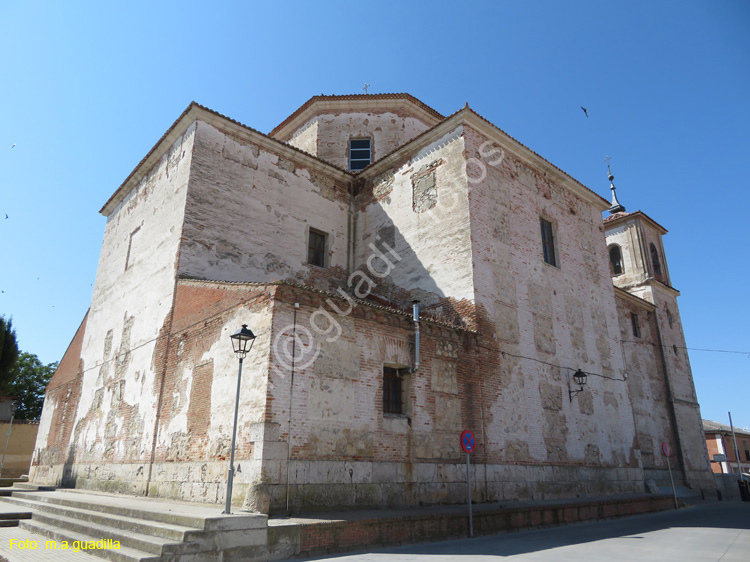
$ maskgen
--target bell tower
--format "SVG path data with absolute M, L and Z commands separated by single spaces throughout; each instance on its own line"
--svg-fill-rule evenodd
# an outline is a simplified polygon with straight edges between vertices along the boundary
M 698 404 L 677 301 L 680 294 L 672 285 L 662 239 L 668 230 L 641 211 L 628 212 L 617 199 L 614 178 L 610 168 L 608 177 L 612 194 L 612 204 L 604 221 L 605 234 L 611 275 L 614 286 L 653 305 L 654 348 L 647 353 L 652 357 L 651 366 L 640 375 L 645 379 L 652 377 L 661 378 L 665 384 L 668 415 L 677 442 L 671 445 L 680 459 L 685 484 L 706 490 L 713 488 Z M 634 327 L 632 337 L 628 336 L 623 343 L 631 354 L 638 345 L 644 346 Z M 648 420 L 643 420 L 644 425 L 651 425 Z

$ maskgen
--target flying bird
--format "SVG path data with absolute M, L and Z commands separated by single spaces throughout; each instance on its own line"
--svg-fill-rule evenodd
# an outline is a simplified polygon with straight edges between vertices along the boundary
M 580 106 L 583 111 L 588 119 L 589 116 L 587 108 Z
M 7 213 L 5 215 L 5 219 L 8 219 L 9 217 Z
M 15 147 L 16 145 L 16 143 L 14 143 L 11 147 L 11 149 Z

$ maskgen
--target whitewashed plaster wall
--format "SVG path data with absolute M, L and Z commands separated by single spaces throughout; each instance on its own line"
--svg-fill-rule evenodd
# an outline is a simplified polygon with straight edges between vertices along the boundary
M 476 302 L 494 324 L 498 349 L 530 359 L 507 356 L 499 361 L 500 395 L 492 406 L 488 432 L 490 444 L 509 461 L 583 463 L 590 465 L 629 466 L 635 434 L 619 339 L 619 327 L 599 209 L 566 187 L 534 170 L 506 149 L 499 164 L 488 164 L 486 138 L 467 127 L 466 156 L 485 162 L 485 177 L 477 164 L 470 169 L 469 189 Z M 544 263 L 540 230 L 540 216 L 554 224 L 558 267 Z M 575 368 L 603 376 L 589 376 L 587 389 L 570 401 L 567 390 Z
M 659 353 L 655 311 L 647 303 L 635 302 L 619 295 L 617 299 L 623 352 L 635 421 L 644 469 L 651 472 L 648 478 L 654 477 L 664 485 L 668 484 L 668 478 L 666 461 L 661 452 L 661 445 L 665 440 L 674 446 L 674 433 L 669 403 L 669 392 Z M 637 314 L 641 337 L 633 336 L 631 313 Z M 664 470 L 662 474 L 653 472 L 657 470 Z
M 329 266 L 347 268 L 347 234 L 349 211 L 346 195 L 337 195 L 332 179 L 251 143 L 229 135 L 200 120 L 197 125 L 196 141 L 180 257 L 179 275 L 188 277 L 212 280 L 261 282 L 288 279 L 305 280 L 314 266 L 307 265 L 308 234 L 310 227 L 328 234 Z
M 441 297 L 450 297 L 457 300 L 473 298 L 472 260 L 466 185 L 466 174 L 463 157 L 464 144 L 462 128 L 458 127 L 437 141 L 422 149 L 407 161 L 380 174 L 372 180 L 372 200 L 357 214 L 355 253 L 355 264 L 365 272 L 367 262 L 375 253 L 373 246 L 390 259 L 394 267 L 385 266 L 380 272 L 390 268 L 389 281 L 423 299 L 423 305 L 433 304 Z M 384 266 L 382 260 L 374 259 L 370 262 L 377 267 Z M 399 258 L 390 254 L 385 244 L 394 249 Z
M 605 224 L 607 245 L 618 244 L 621 248 L 623 273 L 612 278 L 616 286 L 626 289 L 644 282 L 655 275 L 649 246 L 653 243 L 658 253 L 662 274 L 661 278 L 665 283 L 669 283 L 669 275 L 661 235 L 652 227 L 647 224 L 636 215 L 632 219 L 610 227 Z
M 705 487 L 710 488 L 710 468 L 699 406 L 678 306 L 675 291 L 655 282 L 646 286 L 644 297 L 655 305 L 663 353 L 670 384 L 679 434 L 689 478 Z
M 623 273 L 613 277 L 613 282 L 616 286 L 624 288 L 645 281 L 647 277 L 647 268 L 638 230 L 636 224 L 631 222 L 606 229 L 606 241 L 608 248 L 615 244 L 619 246 L 621 252 Z
M 318 148 L 318 121 L 317 117 L 309 121 L 298 130 L 294 134 L 287 143 L 314 156 L 317 156 Z
M 232 350 L 230 336 L 243 324 L 250 326 L 257 337 L 250 353 L 244 359 L 238 406 L 236 464 L 239 469 L 235 476 L 233 503 L 242 505 L 248 486 L 264 478 L 262 459 L 265 437 L 262 424 L 266 411 L 266 398 L 268 379 L 268 359 L 271 346 L 272 307 L 253 307 L 239 306 L 226 316 L 218 329 L 193 337 L 193 344 L 184 348 L 175 342 L 177 359 L 174 376 L 174 386 L 164 390 L 170 393 L 168 410 L 162 413 L 157 440 L 157 455 L 151 478 L 151 495 L 201 502 L 225 502 L 227 468 L 230 451 L 239 362 Z M 192 386 L 196 383 L 195 370 L 209 364 L 211 372 L 211 387 L 194 393 Z
M 177 258 L 196 126 L 192 124 L 108 217 L 81 355 L 84 371 L 81 395 L 74 421 L 75 463 L 118 461 L 125 459 L 137 462 L 149 459 L 154 431 L 156 403 L 155 394 L 154 350 L 167 322 L 171 307 Z M 44 447 L 44 436 L 40 435 L 39 447 Z
M 392 152 L 430 127 L 415 117 L 398 115 L 390 112 L 381 113 L 369 112 L 349 112 L 345 113 L 318 115 L 299 129 L 288 143 L 317 156 L 317 157 L 345 170 L 349 170 L 348 153 L 349 140 L 359 138 L 372 138 L 372 160 L 375 161 Z

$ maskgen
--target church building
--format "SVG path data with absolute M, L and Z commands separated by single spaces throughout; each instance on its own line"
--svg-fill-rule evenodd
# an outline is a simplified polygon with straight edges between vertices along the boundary
M 232 504 L 266 514 L 361 507 L 464 503 L 467 461 L 459 437 L 467 429 L 476 437 L 471 459 L 472 499 L 483 502 L 639 493 L 670 482 L 665 449 L 676 484 L 715 494 L 677 300 L 662 242 L 666 230 L 642 211 L 627 212 L 614 195 L 612 204 L 467 107 L 446 117 L 408 94 L 313 96 L 267 135 L 193 102 L 100 209 L 107 220 L 91 305 L 47 389 L 30 477 L 36 483 L 222 504 L 226 497 L 236 397 L 238 410 Z M 244 360 L 237 394 L 239 363 L 230 337 L 244 325 L 257 337 Z

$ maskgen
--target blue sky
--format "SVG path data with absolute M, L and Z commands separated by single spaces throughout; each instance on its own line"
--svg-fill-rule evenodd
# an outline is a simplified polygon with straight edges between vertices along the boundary
M 750 427 L 750 349 L 745 286 L 748 276 L 748 155 L 750 151 L 750 1 L 684 1 L 376 2 L 128 2 L 119 7 L 103 2 L 0 2 L 0 314 L 13 317 L 21 347 L 48 362 L 60 359 L 90 303 L 105 220 L 97 211 L 192 99 L 266 133 L 314 94 L 358 94 L 367 81 L 371 93 L 408 92 L 446 115 L 469 103 L 473 109 L 601 195 L 609 198 L 604 157 L 610 154 L 620 200 L 631 211 L 642 210 L 670 230 L 664 241 L 673 285 L 683 293 L 679 301 L 703 417 L 726 423 L 730 409 L 736 425 Z

